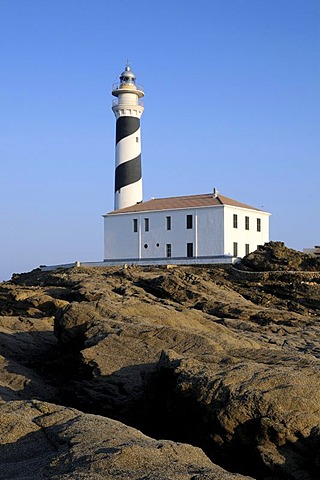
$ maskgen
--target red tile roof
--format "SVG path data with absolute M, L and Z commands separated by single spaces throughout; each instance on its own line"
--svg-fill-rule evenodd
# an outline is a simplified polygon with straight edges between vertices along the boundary
M 226 205 L 244 208 L 258 211 L 262 211 L 262 210 L 237 201 L 220 194 L 216 196 L 212 194 L 207 194 L 184 196 L 164 198 L 156 198 L 127 207 L 109 212 L 109 214 L 115 214 L 136 212 L 155 211 L 201 207 L 209 207 L 213 206 Z

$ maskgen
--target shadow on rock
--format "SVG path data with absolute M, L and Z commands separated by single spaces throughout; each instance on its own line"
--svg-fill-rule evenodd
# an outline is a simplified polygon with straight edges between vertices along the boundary
M 144 408 L 146 422 L 144 432 L 156 438 L 167 438 L 201 447 L 213 462 L 230 471 L 252 476 L 258 479 L 270 479 L 315 480 L 320 478 L 320 469 L 319 454 L 320 440 L 317 411 L 318 399 L 313 399 L 315 389 L 310 385 L 306 392 L 302 381 L 288 389 L 288 385 L 280 386 L 284 378 L 274 367 L 274 374 L 254 365 L 251 370 L 245 365 L 230 365 L 214 373 L 202 365 L 198 366 L 191 361 L 185 362 L 173 354 L 169 355 L 163 353 L 158 366 L 158 371 L 149 376 L 145 391 Z M 250 378 L 255 378 L 255 392 L 252 392 Z M 295 378 L 292 374 L 287 376 L 289 385 Z M 237 378 L 237 385 L 232 381 L 236 372 Z M 287 404 L 291 404 L 292 412 L 288 409 Z
M 58 399 L 56 388 L 48 382 L 47 375 L 43 373 L 50 363 L 57 343 L 52 331 L 37 331 L 35 332 L 0 333 L 0 369 L 1 373 L 0 382 L 0 395 L 3 400 L 24 399 L 37 399 L 47 401 L 57 401 Z

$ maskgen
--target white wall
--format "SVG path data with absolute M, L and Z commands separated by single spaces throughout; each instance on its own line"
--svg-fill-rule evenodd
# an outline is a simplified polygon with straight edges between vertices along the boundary
M 128 260 L 139 259 L 158 259 L 166 257 L 166 244 L 171 244 L 171 258 L 181 258 L 187 256 L 187 243 L 193 243 L 193 256 L 198 257 L 205 257 L 227 255 L 233 255 L 233 242 L 238 242 L 238 256 L 245 256 L 245 243 L 250 245 L 250 251 L 256 250 L 257 246 L 269 241 L 269 214 L 262 212 L 246 209 L 221 205 L 220 206 L 135 213 L 110 214 L 105 216 L 105 260 L 118 259 Z M 193 215 L 193 229 L 186 229 L 186 215 Z M 233 213 L 238 214 L 238 229 L 233 228 Z M 250 217 L 250 229 L 245 231 L 245 215 Z M 171 216 L 171 230 L 166 229 L 166 216 Z M 256 231 L 256 218 L 261 218 L 261 232 Z M 138 225 L 138 232 L 133 232 L 133 219 L 137 219 Z M 149 218 L 149 231 L 145 231 L 145 218 Z
M 186 242 L 195 243 L 195 233 L 194 229 L 186 229 L 186 214 L 194 213 L 187 210 L 172 210 L 170 211 L 146 212 L 139 217 L 139 221 L 141 222 L 141 258 L 161 258 L 166 257 L 166 244 L 171 244 L 171 257 L 186 257 L 187 253 Z M 149 217 L 149 232 L 144 232 L 144 219 Z M 166 217 L 171 216 L 171 230 L 166 230 Z M 144 248 L 146 244 L 149 248 Z
M 320 247 L 318 246 L 313 247 L 315 248 L 305 248 L 303 249 L 303 253 L 319 256 L 320 254 Z
M 238 256 L 241 257 L 245 256 L 245 245 L 249 244 L 249 252 L 256 250 L 257 246 L 265 243 L 269 241 L 269 218 L 270 214 L 265 212 L 242 208 L 239 207 L 225 206 L 224 211 L 225 239 L 225 254 L 229 254 L 233 255 L 233 244 L 235 241 L 238 245 Z M 238 219 L 238 228 L 233 228 L 233 215 L 236 214 Z M 249 216 L 249 230 L 245 230 L 245 217 Z M 261 232 L 257 232 L 257 219 L 261 218 Z
M 109 215 L 105 217 L 105 259 L 119 258 L 126 259 L 133 259 L 162 258 L 166 257 L 166 244 L 171 244 L 171 257 L 186 257 L 187 253 L 187 242 L 195 244 L 195 217 L 193 220 L 193 229 L 186 229 L 186 215 L 191 214 L 195 214 L 194 210 L 172 210 L 170 211 L 157 211 L 137 213 Z M 171 216 L 171 230 L 166 230 L 166 217 Z M 133 233 L 133 219 L 137 219 L 138 223 L 138 231 Z M 149 231 L 145 231 L 145 219 L 149 218 Z
M 197 241 L 198 249 L 197 256 L 213 256 L 224 255 L 224 237 L 223 233 L 224 229 L 224 206 L 216 206 L 209 208 L 199 208 L 196 210 L 197 222 Z
M 124 214 L 120 215 L 107 215 L 104 219 L 104 259 L 134 259 L 139 258 L 139 251 L 138 234 L 133 234 L 132 223 L 132 215 L 127 215 Z

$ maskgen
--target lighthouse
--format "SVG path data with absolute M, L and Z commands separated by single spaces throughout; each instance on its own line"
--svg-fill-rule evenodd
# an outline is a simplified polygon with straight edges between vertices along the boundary
M 141 145 L 140 124 L 140 119 L 144 110 L 142 98 L 144 97 L 144 92 L 141 86 L 136 85 L 136 78 L 129 65 L 127 65 L 119 77 L 120 82 L 113 85 L 112 91 L 112 95 L 117 98 L 113 99 L 112 109 L 116 118 L 116 135 L 115 158 L 115 187 L 114 210 L 125 208 L 136 204 L 142 202 L 143 197 L 142 190 Z
M 215 187 L 210 193 L 162 198 L 153 198 L 143 201 L 142 192 L 140 121 L 144 109 L 142 102 L 144 95 L 143 89 L 136 84 L 136 78 L 128 64 L 120 76 L 120 82 L 113 86 L 112 93 L 114 97 L 112 109 L 116 118 L 115 185 L 115 197 L 114 210 L 104 215 L 104 261 L 111 265 L 131 264 L 150 265 L 231 263 L 255 250 L 259 246 L 269 241 L 269 213 L 220 194 Z

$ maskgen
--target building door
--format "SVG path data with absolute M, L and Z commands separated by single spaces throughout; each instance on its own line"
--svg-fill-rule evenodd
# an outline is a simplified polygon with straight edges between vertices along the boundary
M 187 243 L 187 257 L 193 257 L 193 243 Z

